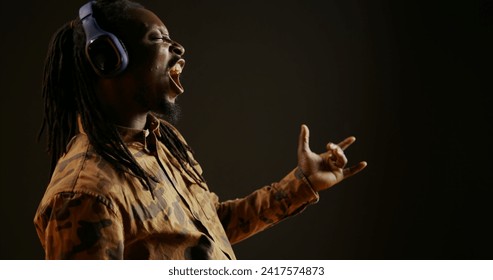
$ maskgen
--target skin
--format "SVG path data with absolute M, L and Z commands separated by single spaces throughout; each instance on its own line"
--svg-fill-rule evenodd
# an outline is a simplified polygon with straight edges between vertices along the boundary
M 97 84 L 98 95 L 101 103 L 109 116 L 113 116 L 113 122 L 121 126 L 139 129 L 143 129 L 146 122 L 146 117 L 149 112 L 154 112 L 160 114 L 168 114 L 167 107 L 174 106 L 177 96 L 183 92 L 174 85 L 169 75 L 170 68 L 177 63 L 184 65 L 185 61 L 181 58 L 186 50 L 180 44 L 170 39 L 168 30 L 161 20 L 149 10 L 141 8 L 129 10 L 130 20 L 120 26 L 120 38 L 124 43 L 129 54 L 129 64 L 127 69 L 119 76 L 112 78 L 101 78 Z
M 121 26 L 121 38 L 125 44 L 129 54 L 129 67 L 120 75 L 110 79 L 100 79 L 98 83 L 98 92 L 101 103 L 116 124 L 137 129 L 144 129 L 148 112 L 167 114 L 166 106 L 173 106 L 176 99 L 182 92 L 171 80 L 168 73 L 171 67 L 178 62 L 184 64 L 182 57 L 185 51 L 182 46 L 169 38 L 169 32 L 161 20 L 153 13 L 145 8 L 131 9 L 130 16 L 130 21 Z M 358 173 L 366 167 L 367 163 L 363 161 L 351 167 L 347 167 L 348 160 L 343 151 L 354 143 L 357 138 L 350 136 L 338 144 L 328 143 L 324 153 L 318 154 L 311 151 L 309 144 L 309 130 L 306 125 L 302 125 L 299 137 L 298 152 L 298 167 L 311 183 L 314 190 L 321 191 L 329 188 L 345 179 Z
M 302 125 L 299 137 L 298 150 L 298 166 L 306 177 L 307 177 L 315 191 L 321 191 L 331 187 L 345 179 L 355 175 L 366 167 L 367 163 L 364 161 L 350 167 L 346 167 L 348 160 L 343 151 L 356 141 L 356 138 L 352 136 L 345 139 L 338 144 L 328 143 L 326 147 L 327 151 L 321 154 L 317 154 L 311 151 L 309 144 L 309 130 L 306 125 Z

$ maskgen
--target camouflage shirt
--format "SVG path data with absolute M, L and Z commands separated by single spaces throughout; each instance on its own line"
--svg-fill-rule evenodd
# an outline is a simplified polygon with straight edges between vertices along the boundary
M 118 172 L 95 152 L 83 130 L 70 141 L 67 154 L 60 158 L 34 218 L 35 226 L 47 259 L 236 259 L 231 245 L 271 226 L 282 220 L 303 210 L 307 205 L 318 201 L 318 194 L 313 190 L 302 176 L 295 176 L 295 170 L 280 181 L 259 189 L 244 198 L 220 202 L 217 196 L 203 183 L 199 184 L 185 172 L 163 143 L 158 141 L 160 120 L 150 115 L 148 130 L 121 129 L 122 137 L 139 164 L 157 179 L 154 185 L 152 195 L 134 176 Z M 201 172 L 200 166 L 196 163 L 195 168 Z

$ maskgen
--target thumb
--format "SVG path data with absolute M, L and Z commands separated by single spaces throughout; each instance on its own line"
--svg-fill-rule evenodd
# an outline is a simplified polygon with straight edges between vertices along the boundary
M 308 152 L 310 151 L 309 142 L 309 130 L 307 126 L 303 124 L 301 127 L 300 136 L 299 134 L 298 152 L 298 156 L 301 156 L 303 153 Z

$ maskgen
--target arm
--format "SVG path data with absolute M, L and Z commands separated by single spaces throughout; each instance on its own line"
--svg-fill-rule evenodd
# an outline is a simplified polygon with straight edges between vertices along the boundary
M 55 195 L 51 201 L 37 217 L 35 222 L 37 231 L 40 238 L 46 254 L 46 259 L 123 259 L 123 229 L 120 220 L 111 208 L 109 203 L 104 198 L 87 194 L 67 192 Z
M 299 136 L 298 153 L 298 167 L 280 181 L 258 190 L 244 198 L 228 201 L 221 203 L 216 203 L 217 212 L 230 241 L 233 244 L 274 225 L 285 218 L 290 217 L 301 212 L 310 204 L 316 203 L 319 199 L 318 192 L 327 189 L 366 168 L 366 161 L 346 169 L 347 159 L 342 151 L 348 147 L 355 141 L 355 137 L 349 137 L 337 145 L 329 143 L 326 152 L 320 155 L 312 152 L 309 146 L 309 128 L 303 125 Z
M 268 186 L 258 189 L 251 194 L 241 199 L 230 200 L 220 203 L 216 206 L 219 218 L 231 243 L 234 244 L 270 227 L 287 218 L 295 215 L 301 212 L 310 204 L 318 202 L 319 197 L 317 192 L 315 192 L 299 174 L 298 169 L 295 169 L 281 180 Z

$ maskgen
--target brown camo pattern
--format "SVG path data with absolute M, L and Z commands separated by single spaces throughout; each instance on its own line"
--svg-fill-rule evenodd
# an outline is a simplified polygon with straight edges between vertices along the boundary
M 132 176 L 119 174 L 104 160 L 94 152 L 86 135 L 82 132 L 72 139 L 67 152 L 59 161 L 34 218 L 35 226 L 47 259 L 236 259 L 231 245 L 271 226 L 303 210 L 307 205 L 318 201 L 318 195 L 310 186 L 299 179 L 292 172 L 280 181 L 260 189 L 244 198 L 222 202 L 205 184 L 199 185 L 184 172 L 165 146 L 157 140 L 159 120 L 150 115 L 150 132 L 127 129 L 121 129 L 122 136 L 140 165 L 158 179 L 153 186 L 154 197 Z M 195 167 L 201 170 L 198 163 Z

